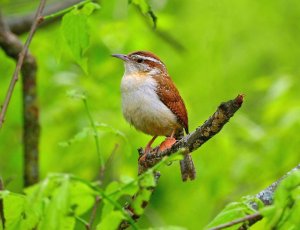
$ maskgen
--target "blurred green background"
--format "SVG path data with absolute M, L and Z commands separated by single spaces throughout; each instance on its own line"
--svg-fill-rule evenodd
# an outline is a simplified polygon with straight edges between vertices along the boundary
M 158 29 L 161 33 L 154 31 L 136 9 L 125 0 L 104 0 L 100 2 L 101 9 L 90 17 L 90 46 L 85 55 L 88 60 L 88 74 L 84 73 L 74 61 L 62 38 L 59 22 L 38 30 L 30 47 L 30 51 L 38 60 L 38 86 L 41 128 L 40 157 L 41 179 L 51 172 L 64 172 L 71 173 L 89 180 L 95 180 L 98 172 L 98 162 L 93 136 L 84 137 L 65 148 L 60 143 L 72 139 L 76 134 L 90 124 L 82 102 L 68 97 L 67 92 L 73 89 L 86 92 L 90 109 L 94 120 L 107 125 L 123 133 L 125 138 L 108 128 L 103 128 L 100 139 L 101 152 L 106 160 L 117 145 L 117 149 L 106 171 L 106 182 L 124 176 L 137 176 L 137 147 L 145 146 L 151 137 L 137 131 L 126 123 L 122 116 L 119 85 L 124 70 L 123 65 L 119 60 L 111 58 L 111 53 L 127 53 L 136 50 L 148 50 L 157 54 L 165 63 L 186 104 L 189 115 L 189 125 L 191 132 L 209 117 L 220 103 L 233 98 L 240 93 L 245 93 L 245 102 L 243 106 L 220 133 L 193 154 L 198 178 L 192 182 L 183 183 L 180 178 L 179 165 L 175 164 L 163 167 L 159 184 L 143 217 L 139 222 L 142 227 L 153 227 L 173 225 L 185 227 L 189 229 L 201 229 L 229 202 L 249 194 L 255 194 L 285 173 L 299 162 L 300 91 L 300 2 L 295 0 L 256 1 L 220 0 L 203 1 L 155 0 L 149 2 L 158 18 Z M 0 172 L 10 190 L 22 191 L 22 133 L 21 86 L 18 82 L 9 108 L 6 121 L 0 133 Z M 0 49 L 0 99 L 2 104 L 15 64 Z M 32 2 L 30 6 L 21 1 L 7 1 L 3 2 L 3 14 L 7 17 L 20 14 L 35 8 Z M 171 43 L 162 38 L 161 34 L 167 35 L 182 45 L 184 50 L 177 48 Z M 154 143 L 159 144 L 163 137 Z

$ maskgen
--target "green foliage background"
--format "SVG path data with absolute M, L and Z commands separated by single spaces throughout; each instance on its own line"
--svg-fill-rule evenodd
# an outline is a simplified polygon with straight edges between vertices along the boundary
M 88 49 L 84 51 L 84 56 L 87 60 L 87 74 L 78 66 L 64 40 L 59 22 L 38 30 L 29 50 L 38 60 L 38 86 L 42 135 L 40 147 L 40 163 L 41 179 L 51 172 L 67 172 L 88 180 L 94 180 L 97 176 L 99 167 L 93 135 L 79 135 L 67 147 L 65 143 L 90 124 L 82 102 L 66 96 L 69 90 L 85 91 L 92 117 L 101 124 L 100 150 L 106 160 L 117 144 L 118 147 L 105 173 L 106 182 L 125 176 L 135 177 L 137 173 L 137 148 L 146 144 L 151 137 L 140 133 L 126 123 L 121 114 L 119 85 L 123 71 L 123 64 L 118 60 L 111 58 L 111 53 L 126 53 L 136 50 L 148 50 L 157 54 L 166 64 L 186 103 L 189 114 L 189 126 L 191 131 L 202 124 L 221 102 L 233 98 L 240 92 L 246 95 L 244 106 L 226 126 L 223 131 L 193 154 L 197 172 L 197 179 L 192 182 L 182 183 L 177 163 L 161 169 L 162 177 L 143 218 L 139 221 L 140 226 L 151 227 L 174 225 L 194 229 L 203 228 L 228 203 L 248 194 L 255 194 L 278 178 L 298 163 L 300 138 L 298 134 L 300 125 L 300 79 L 300 51 L 299 47 L 300 33 L 300 2 L 295 0 L 257 1 L 220 0 L 204 1 L 154 0 L 149 2 L 158 17 L 157 29 L 166 33 L 182 45 L 184 50 L 176 48 L 160 36 L 141 15 L 133 5 L 128 5 L 126 0 L 102 0 L 100 9 L 89 17 L 90 36 Z M 21 88 L 18 82 L 11 102 L 4 127 L 0 134 L 0 173 L 7 183 L 6 188 L 13 191 L 22 191 L 22 143 Z M 0 50 L 0 71 L 1 75 L 0 98 L 2 103 L 15 64 Z M 12 7 L 10 1 L 5 1 L 4 15 L 20 14 L 29 9 Z

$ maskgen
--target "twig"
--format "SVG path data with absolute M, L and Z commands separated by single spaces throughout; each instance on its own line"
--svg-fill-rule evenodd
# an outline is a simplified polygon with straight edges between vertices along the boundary
M 105 165 L 102 171 L 101 169 L 100 172 L 99 178 L 101 182 L 102 181 L 104 182 L 105 179 L 104 174 L 105 171 L 110 165 L 112 163 L 116 153 L 117 153 L 118 147 L 119 149 L 119 145 L 117 142 L 114 146 L 114 147 L 109 155 L 108 159 L 106 160 Z
M 85 225 L 87 230 L 91 230 L 93 226 L 94 221 L 96 217 L 97 211 L 98 210 L 101 199 L 99 196 L 96 196 L 93 208 L 91 214 L 89 222 Z M 105 165 L 106 166 L 99 170 L 99 181 L 101 181 L 101 183 L 104 179 L 104 172 L 107 167 L 108 163 L 109 164 L 117 150 L 119 146 L 119 144 L 115 144 L 115 145 L 110 155 L 105 164 Z
M 101 199 L 99 196 L 96 196 L 94 204 L 90 218 L 89 222 L 86 226 L 86 228 L 87 230 L 91 230 L 95 219 L 96 217 L 97 210 L 99 206 Z
M 45 5 L 46 1 L 47 0 L 41 0 L 38 8 L 35 15 L 35 20 L 34 20 L 29 33 L 28 37 L 22 50 L 19 56 L 15 70 L 12 78 L 4 101 L 3 106 L 1 109 L 0 116 L 0 129 L 1 129 L 4 122 L 6 112 L 13 92 L 15 85 L 18 80 L 18 76 L 24 61 L 26 54 L 27 56 L 29 46 L 33 37 L 34 34 L 38 26 L 42 21 L 41 18 L 43 9 Z
M 169 156 L 177 152 L 181 149 L 185 149 L 184 153 L 188 152 L 191 153 L 197 149 L 212 137 L 219 132 L 222 128 L 229 120 L 242 105 L 244 97 L 243 95 L 238 95 L 235 99 L 222 103 L 217 109 L 217 110 L 202 126 L 198 127 L 195 131 L 188 135 L 184 137 L 173 145 L 171 148 L 166 150 L 162 152 L 157 152 L 157 149 L 155 149 L 149 154 L 145 157 L 145 161 L 138 163 L 139 171 L 139 175 L 143 175 L 145 171 L 154 166 L 156 166 L 164 160 L 166 156 Z M 135 221 L 141 217 L 134 210 L 131 206 L 125 206 L 124 208 Z M 119 225 L 119 230 L 125 229 L 129 227 L 129 222 L 124 221 Z M 157 184 L 160 175 L 157 171 L 155 176 Z M 143 150 L 139 149 L 139 154 L 142 155 L 144 154 Z M 144 203 L 142 208 L 146 208 L 149 203 Z M 154 190 L 152 188 L 152 193 Z M 134 195 L 133 199 L 136 197 Z
M 222 224 L 216 227 L 211 228 L 208 230 L 219 230 L 227 228 L 237 224 L 244 223 L 244 222 L 254 220 L 254 219 L 258 221 L 259 220 L 263 217 L 262 216 L 260 213 L 253 213 L 255 214 L 248 215 L 238 219 L 236 219 L 227 223 Z
M 89 121 L 93 130 L 93 133 L 95 141 L 96 146 L 96 150 L 98 157 L 100 167 L 99 174 L 100 176 L 105 169 L 105 165 L 104 162 L 103 157 L 100 151 L 99 136 L 98 131 L 92 116 L 89 109 L 87 102 L 87 100 L 85 96 L 83 96 L 82 99 Z
M 0 217 L 2 224 L 2 228 L 5 229 L 5 224 L 6 220 L 5 219 L 4 210 L 3 199 L 0 198 Z M 0 176 L 0 191 L 4 190 L 4 186 L 2 178 Z

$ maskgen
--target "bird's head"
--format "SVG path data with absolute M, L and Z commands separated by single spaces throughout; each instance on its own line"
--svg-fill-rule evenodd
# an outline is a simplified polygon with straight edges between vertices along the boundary
M 123 54 L 113 54 L 112 56 L 120 59 L 124 61 L 125 67 L 125 75 L 128 74 L 161 74 L 167 72 L 166 68 L 164 64 L 157 56 L 150 52 L 146 51 L 137 51 L 131 53 L 127 55 Z

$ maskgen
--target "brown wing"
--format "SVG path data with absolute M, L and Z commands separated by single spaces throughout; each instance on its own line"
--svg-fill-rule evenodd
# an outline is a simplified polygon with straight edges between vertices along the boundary
M 157 93 L 160 99 L 176 116 L 179 122 L 183 127 L 185 130 L 187 134 L 188 132 L 188 120 L 187 111 L 184 103 L 176 87 L 169 76 L 167 75 L 158 77 L 154 76 L 155 80 L 157 81 L 159 86 L 157 89 Z

